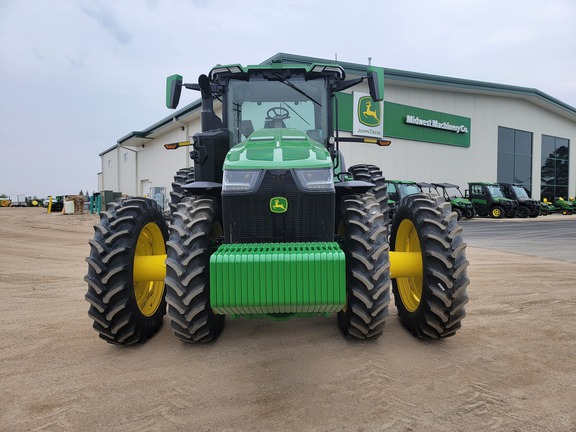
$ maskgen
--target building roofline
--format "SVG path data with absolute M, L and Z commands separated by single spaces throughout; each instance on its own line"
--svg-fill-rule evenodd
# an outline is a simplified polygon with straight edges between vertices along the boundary
M 444 87 L 459 88 L 463 90 L 508 94 L 518 97 L 529 98 L 535 98 L 567 112 L 568 115 L 576 117 L 576 108 L 550 95 L 535 88 L 531 88 L 511 85 L 465 79 L 394 69 L 384 67 L 385 82 L 387 80 Z M 264 63 L 270 63 L 276 61 L 295 63 L 332 62 L 336 63 L 342 66 L 346 72 L 354 75 L 361 74 L 366 74 L 368 65 L 311 57 L 302 56 L 286 53 L 278 53 L 263 62 Z
M 201 105 L 201 100 L 199 99 L 187 105 L 181 109 L 166 117 L 156 123 L 141 131 L 134 131 L 117 140 L 117 144 L 103 153 L 105 153 L 118 146 L 126 144 L 130 141 L 137 138 L 148 139 L 151 134 L 157 130 L 173 122 L 178 120 L 182 117 L 200 109 Z

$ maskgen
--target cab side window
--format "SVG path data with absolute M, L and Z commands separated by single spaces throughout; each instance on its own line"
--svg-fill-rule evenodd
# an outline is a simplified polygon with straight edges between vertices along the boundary
M 479 195 L 483 195 L 482 185 L 472 185 L 472 194 Z

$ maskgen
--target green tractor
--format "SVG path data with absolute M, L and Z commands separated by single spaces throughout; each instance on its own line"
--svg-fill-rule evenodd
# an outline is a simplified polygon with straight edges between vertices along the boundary
M 498 183 L 480 182 L 468 182 L 469 188 L 466 196 L 473 203 L 476 213 L 480 216 L 490 216 L 497 219 L 505 217 L 511 218 L 516 217 L 518 210 L 518 203 L 514 200 L 505 197 L 503 191 Z
M 367 341 L 382 335 L 392 291 L 401 321 L 415 336 L 429 340 L 452 336 L 461 326 L 467 300 L 467 262 L 461 228 L 447 202 L 419 193 L 402 199 L 390 224 L 388 217 L 388 196 L 380 174 L 372 165 L 355 166 L 354 173 L 347 170 L 338 145 L 344 141 L 390 144 L 379 139 L 337 136 L 336 94 L 367 80 L 372 101 L 383 100 L 383 74 L 381 68 L 369 68 L 366 76 L 346 80 L 344 69 L 336 64 L 295 65 L 277 63 L 244 67 L 239 65 L 217 66 L 193 84 L 184 84 L 179 74 L 167 78 L 167 107 L 176 109 L 182 87 L 201 91 L 201 130 L 191 141 L 165 145 L 168 149 L 192 145 L 193 170 L 181 170 L 176 173 L 171 198 L 171 214 L 167 218 L 154 200 L 139 197 L 125 198 L 109 204 L 94 229 L 87 272 L 89 314 L 100 337 L 111 344 L 143 343 L 159 329 L 166 313 L 177 338 L 189 343 L 204 343 L 218 338 L 227 317 L 287 319 L 292 317 L 335 316 L 344 336 Z M 222 120 L 214 113 L 214 99 L 222 102 Z

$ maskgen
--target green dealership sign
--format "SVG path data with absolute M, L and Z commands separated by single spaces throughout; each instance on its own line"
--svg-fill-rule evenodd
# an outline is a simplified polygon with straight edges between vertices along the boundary
M 461 116 L 404 105 L 389 102 L 385 102 L 384 130 L 385 136 L 419 141 L 423 141 L 465 147 L 470 147 L 470 142 L 471 122 L 470 118 Z
M 470 147 L 471 122 L 470 118 L 436 111 L 389 102 L 384 102 L 384 136 L 394 138 L 428 142 L 464 147 Z M 346 94 L 338 94 L 338 116 L 340 130 L 352 132 L 353 106 L 352 95 Z

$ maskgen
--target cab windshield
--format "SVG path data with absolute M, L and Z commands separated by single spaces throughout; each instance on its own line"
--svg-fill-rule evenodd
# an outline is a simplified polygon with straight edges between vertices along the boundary
M 504 198 L 503 194 L 499 186 L 488 185 L 487 187 L 492 197 L 497 197 Z
M 519 186 L 513 186 L 514 189 L 518 198 L 529 198 L 529 197 L 526 191 L 523 187 Z
M 398 185 L 397 185 L 401 192 L 401 195 L 404 196 L 420 193 L 422 192 L 422 189 L 416 184 L 400 184 Z
M 451 187 L 447 187 L 445 190 L 449 198 L 459 198 L 463 197 L 461 190 L 459 188 Z
M 234 144 L 246 140 L 251 133 L 257 130 L 269 128 L 292 128 L 300 130 L 316 141 L 323 144 L 328 135 L 328 96 L 324 79 L 306 80 L 302 77 L 295 77 L 288 80 L 270 80 L 263 78 L 252 78 L 248 81 L 231 79 L 228 84 L 227 97 L 225 104 L 225 117 L 228 129 L 232 131 L 234 136 Z

